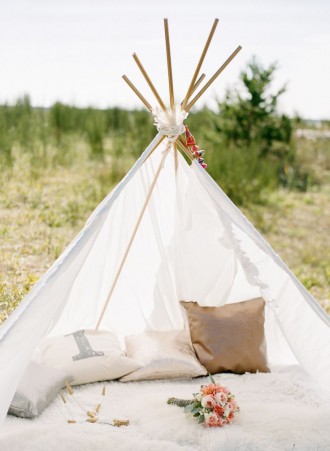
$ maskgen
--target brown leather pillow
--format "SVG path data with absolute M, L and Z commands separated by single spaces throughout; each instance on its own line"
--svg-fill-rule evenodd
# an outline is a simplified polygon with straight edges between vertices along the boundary
M 265 303 L 262 297 L 250 300 L 226 305 L 219 307 L 201 307 L 195 302 L 181 302 L 182 306 L 186 309 L 189 325 L 192 343 L 197 356 L 201 363 L 212 374 L 220 372 L 231 372 L 241 374 L 245 372 L 270 372 L 267 366 L 266 349 L 264 334 L 264 311 Z

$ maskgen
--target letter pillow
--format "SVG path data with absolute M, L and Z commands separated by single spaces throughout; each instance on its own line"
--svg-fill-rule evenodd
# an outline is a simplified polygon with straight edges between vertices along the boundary
M 99 381 L 116 379 L 128 374 L 140 367 L 140 365 L 132 359 L 126 356 L 120 345 L 118 338 L 115 334 L 107 331 L 89 330 L 81 330 L 62 336 L 46 338 L 40 345 L 41 359 L 44 364 L 53 367 L 64 370 L 73 375 L 74 378 L 73 385 L 77 385 Z

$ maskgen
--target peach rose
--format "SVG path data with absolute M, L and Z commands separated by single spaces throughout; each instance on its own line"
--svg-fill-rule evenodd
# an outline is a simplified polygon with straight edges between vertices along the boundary
M 205 414 L 205 422 L 208 427 L 215 427 L 220 426 L 220 424 L 219 417 L 214 413 L 207 413 L 209 414 Z
M 235 399 L 231 399 L 229 403 L 228 404 L 229 408 L 232 410 L 238 410 L 238 405 Z
M 218 404 L 223 405 L 227 402 L 227 394 L 224 393 L 224 392 L 220 392 L 215 394 L 215 400 Z
M 216 404 L 214 399 L 212 395 L 207 395 L 203 397 L 201 401 L 201 405 L 204 407 L 213 408 L 215 405 Z

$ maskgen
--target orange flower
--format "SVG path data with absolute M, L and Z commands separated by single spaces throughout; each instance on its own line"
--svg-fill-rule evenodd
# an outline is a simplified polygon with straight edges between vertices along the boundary
M 219 416 L 217 417 L 222 417 L 222 416 L 224 412 L 224 410 L 220 405 L 216 404 L 213 408 L 213 412 L 217 414 Z
M 215 395 L 215 394 L 220 392 L 223 391 L 223 387 L 219 384 L 209 384 L 209 385 L 201 387 L 201 393 L 204 395 Z

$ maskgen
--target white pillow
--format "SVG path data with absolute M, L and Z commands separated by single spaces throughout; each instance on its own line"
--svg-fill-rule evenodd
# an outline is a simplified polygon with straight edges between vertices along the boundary
M 8 413 L 19 417 L 30 418 L 38 416 L 43 409 L 48 405 L 65 385 L 73 380 L 73 378 L 65 372 L 54 368 L 50 368 L 35 362 L 31 361 L 26 370 L 11 403 Z
M 88 330 L 81 330 L 64 336 L 52 337 L 46 339 L 40 344 L 41 358 L 44 364 L 67 371 L 74 376 L 73 386 L 92 382 L 115 379 L 119 378 L 137 369 L 141 366 L 132 359 L 127 357 L 121 348 L 119 341 L 116 335 L 108 331 Z
M 191 344 L 189 333 L 184 330 L 174 330 L 172 331 L 149 331 L 142 334 L 130 336 L 126 337 L 127 355 L 140 363 L 141 367 L 128 375 L 119 379 L 124 382 L 132 381 L 160 379 L 187 378 L 206 375 L 208 371 L 198 362 Z

